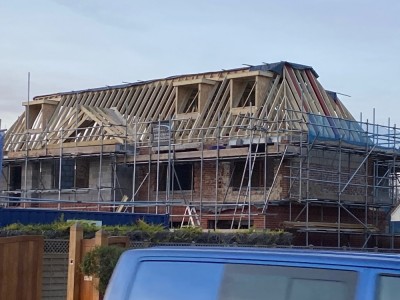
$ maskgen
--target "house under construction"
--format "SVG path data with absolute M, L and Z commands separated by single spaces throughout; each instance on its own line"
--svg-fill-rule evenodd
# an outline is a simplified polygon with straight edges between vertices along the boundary
M 53 207 L 59 209 L 84 209 L 169 214 L 171 226 L 189 225 L 212 229 L 262 228 L 294 230 L 296 237 L 306 244 L 368 247 L 396 241 L 396 236 L 389 229 L 390 214 L 397 204 L 400 131 L 394 126 L 380 126 L 372 122 L 356 121 L 334 92 L 326 91 L 317 80 L 318 75 L 311 67 L 285 62 L 222 71 L 185 75 L 123 85 L 41 96 L 24 103 L 25 111 L 7 132 L 4 141 L 3 175 L 1 183 L 3 205 L 23 207 Z

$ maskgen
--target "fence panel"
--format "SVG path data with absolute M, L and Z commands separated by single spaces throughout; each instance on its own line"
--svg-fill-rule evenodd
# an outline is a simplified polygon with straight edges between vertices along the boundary
M 65 300 L 67 295 L 68 266 L 69 240 L 45 240 L 44 250 L 43 265 L 43 271 L 42 298 L 44 300 L 59 300 Z
M 43 247 L 44 242 L 42 236 L 19 236 L 15 237 L 10 237 L 0 238 L 0 299 L 16 299 L 37 300 L 41 300 L 42 284 L 42 273 Z

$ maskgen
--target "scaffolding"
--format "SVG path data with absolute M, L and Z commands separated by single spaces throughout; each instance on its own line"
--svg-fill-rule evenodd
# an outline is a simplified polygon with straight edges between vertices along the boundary
M 171 226 L 199 226 L 210 229 L 267 228 L 283 228 L 304 234 L 305 245 L 312 244 L 314 234 L 325 233 L 337 236 L 337 246 L 343 246 L 347 235 L 359 235 L 365 248 L 374 236 L 395 235 L 387 229 L 390 212 L 398 205 L 400 131 L 395 125 L 382 126 L 368 121 L 355 121 L 339 100 L 320 87 L 310 69 L 300 70 L 285 66 L 281 74 L 274 75 L 256 70 L 239 70 L 201 75 L 188 75 L 183 78 L 162 80 L 107 89 L 93 90 L 40 98 L 28 104 L 27 112 L 9 131 L 6 138 L 1 203 L 5 205 L 52 207 L 59 209 L 88 209 L 124 212 L 145 212 L 170 215 Z M 34 105 L 43 107 L 35 111 Z M 46 120 L 46 112 L 52 111 Z
M 336 231 L 339 247 L 342 233 L 364 234 L 364 246 L 379 230 L 378 222 L 382 214 L 388 215 L 398 203 L 399 131 L 395 126 L 382 126 L 365 122 L 353 122 L 331 118 L 331 123 L 325 118 L 296 111 L 286 111 L 288 117 L 273 123 L 244 115 L 241 119 L 248 119 L 247 125 L 221 126 L 219 122 L 214 128 L 195 128 L 198 137 L 190 136 L 184 125 L 194 121 L 189 119 L 144 121 L 134 120 L 130 129 L 125 125 L 101 125 L 97 127 L 75 128 L 54 133 L 46 132 L 44 141 L 35 140 L 36 134 L 27 132 L 23 137 L 13 137 L 19 141 L 24 138 L 25 145 L 43 142 L 46 146 L 42 153 L 32 156 L 33 149 L 20 158 L 5 158 L 6 182 L 10 182 L 12 165 L 37 163 L 36 188 L 28 188 L 31 175 L 25 167 L 21 180 L 21 188 L 12 189 L 9 185 L 3 192 L 3 203 L 9 205 L 37 206 L 43 203 L 56 203 L 58 209 L 71 208 L 71 203 L 76 203 L 76 209 L 88 209 L 122 211 L 131 212 L 144 209 L 148 212 L 169 213 L 172 220 L 180 220 L 180 225 L 201 226 L 201 220 L 212 220 L 215 230 L 221 219 L 229 221 L 231 229 L 255 226 L 252 220 L 260 217 L 267 218 L 270 206 L 286 205 L 291 212 L 293 206 L 302 207 L 296 214 L 291 214 L 283 223 L 286 228 L 295 228 L 306 234 L 306 244 L 309 244 L 309 233 Z M 79 187 L 77 180 L 77 159 L 95 159 L 99 162 L 96 186 Z M 189 188 L 182 186 L 176 167 L 183 163 L 200 166 L 200 178 L 194 183 L 196 170 L 191 169 Z M 82 137 L 77 132 L 90 131 L 92 138 L 100 137 L 98 146 L 98 154 L 87 153 L 77 144 Z M 313 219 L 310 212 L 315 207 L 334 207 L 337 211 L 336 219 L 329 222 Z M 121 192 L 118 166 L 128 166 L 132 176 L 131 193 Z M 58 174 L 52 188 L 45 188 L 43 181 L 45 176 L 43 165 L 53 160 Z M 73 164 L 74 182 L 66 188 L 62 169 L 70 158 Z M 214 167 L 215 175 L 214 186 L 204 186 L 205 165 Z M 253 187 L 255 163 L 263 163 L 263 183 Z M 90 201 L 78 200 L 78 194 L 94 192 L 97 198 Z M 289 192 L 277 194 L 278 180 L 287 182 Z M 222 168 L 228 162 L 232 167 L 228 176 L 229 180 L 221 187 L 220 181 L 226 180 Z M 111 180 L 104 182 L 104 161 L 110 164 Z M 266 182 L 270 159 L 275 160 L 269 187 Z M 315 188 L 329 187 L 329 192 L 316 194 Z M 106 141 L 120 139 L 124 144 L 110 145 Z M 235 168 L 235 161 L 242 161 L 241 174 Z M 240 185 L 232 185 L 233 176 L 240 177 Z M 57 140 L 58 149 L 49 147 L 52 139 Z M 221 132 L 236 132 L 236 136 L 222 136 Z M 210 131 L 214 132 L 213 138 L 203 138 Z M 331 168 L 320 162 L 332 160 Z M 52 195 L 57 194 L 57 198 L 47 199 L 46 194 Z M 352 212 L 352 208 L 357 208 L 357 213 Z M 254 199 L 254 191 L 259 195 Z M 206 188 L 208 196 L 203 195 Z

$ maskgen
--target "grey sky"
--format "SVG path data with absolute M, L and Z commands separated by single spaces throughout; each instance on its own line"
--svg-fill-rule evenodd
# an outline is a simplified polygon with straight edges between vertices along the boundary
M 0 115 L 2 126 L 8 128 L 23 110 L 21 103 L 27 100 L 27 73 L 31 71 L 31 96 L 111 85 L 183 74 L 240 67 L 244 64 L 257 64 L 284 60 L 313 66 L 325 88 L 352 96 L 340 98 L 358 120 L 362 111 L 364 120 L 372 117 L 372 108 L 376 107 L 376 120 L 387 125 L 388 119 L 400 126 L 399 103 L 400 86 L 398 76 L 400 69 L 400 1 L 342 0 L 262 1 L 214 0 L 192 1 L 80 0 L 5 0 L 0 2 Z

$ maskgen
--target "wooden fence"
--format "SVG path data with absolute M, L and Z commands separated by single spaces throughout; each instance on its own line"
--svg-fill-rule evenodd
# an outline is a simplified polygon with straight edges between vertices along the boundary
M 0 238 L 0 299 L 9 299 L 40 300 L 42 289 L 42 268 L 44 241 L 42 236 L 19 236 L 15 237 L 8 237 Z
M 93 239 L 83 239 L 83 228 L 77 223 L 71 227 L 70 232 L 69 257 L 68 276 L 67 296 L 67 300 L 97 300 L 101 299 L 97 288 L 98 284 L 98 278 L 83 276 L 80 270 L 80 265 L 85 254 L 97 246 L 116 245 L 126 248 L 128 246 L 129 238 L 125 236 L 123 237 L 110 237 L 102 230 L 98 231 Z

